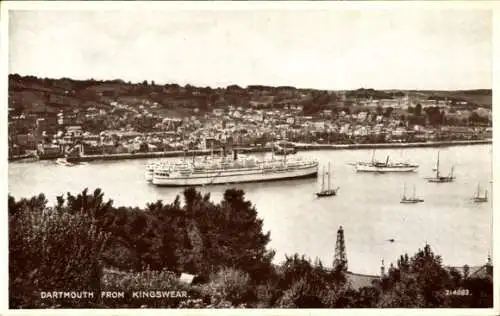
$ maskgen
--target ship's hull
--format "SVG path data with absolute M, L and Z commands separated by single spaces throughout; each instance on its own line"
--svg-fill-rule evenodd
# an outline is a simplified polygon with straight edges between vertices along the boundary
M 337 192 L 337 190 L 327 190 L 325 191 L 324 191 L 316 193 L 316 196 L 319 198 L 323 197 L 336 196 Z
M 433 183 L 450 183 L 454 181 L 454 178 L 444 177 L 446 178 L 427 178 L 428 182 Z
M 259 170 L 261 169 L 247 170 L 221 171 L 217 173 L 192 173 L 188 175 L 180 176 L 162 176 L 155 174 L 153 176 L 152 183 L 158 186 L 192 186 L 215 185 L 235 183 L 262 182 L 298 179 L 303 178 L 316 177 L 318 173 L 318 163 L 310 165 L 292 168 L 284 170 Z
M 399 202 L 402 204 L 414 204 L 424 202 L 424 200 L 422 199 L 404 199 Z
M 385 173 L 389 172 L 393 173 L 398 172 L 413 172 L 417 170 L 419 166 L 409 166 L 387 167 L 381 167 L 366 165 L 358 165 L 360 164 L 356 165 L 356 171 L 359 172 L 366 172 L 381 173 Z

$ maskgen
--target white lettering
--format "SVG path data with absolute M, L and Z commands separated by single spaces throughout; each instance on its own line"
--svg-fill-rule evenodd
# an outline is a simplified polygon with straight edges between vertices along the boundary
M 91 298 L 95 297 L 93 292 L 83 291 L 54 291 L 50 292 L 42 291 L 40 293 L 40 298 L 45 299 L 67 299 L 69 298 L 74 299 Z
M 133 291 L 132 294 L 132 298 L 186 298 L 188 297 L 187 292 L 188 291 Z
M 125 294 L 123 291 L 102 291 L 101 294 L 101 298 L 110 298 L 115 299 L 120 298 L 124 298 Z

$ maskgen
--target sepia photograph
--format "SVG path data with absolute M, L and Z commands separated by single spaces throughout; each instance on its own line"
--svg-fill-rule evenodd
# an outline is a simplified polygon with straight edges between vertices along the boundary
M 495 263 L 493 212 L 493 4 L 380 3 L 356 2 L 265 2 L 244 3 L 222 2 L 133 3 L 7 2 L 2 9 L 2 48 L 8 57 L 2 72 L 6 93 L 2 110 L 6 159 L 5 220 L 8 309 L 358 309 L 474 309 L 469 314 L 499 315 L 492 267 Z

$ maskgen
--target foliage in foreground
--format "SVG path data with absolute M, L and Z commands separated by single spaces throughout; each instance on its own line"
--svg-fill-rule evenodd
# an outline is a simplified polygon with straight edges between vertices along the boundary
M 114 208 L 111 201 L 105 202 L 101 191 L 97 190 L 90 194 L 86 190 L 75 196 L 68 193 L 66 198 L 59 197 L 55 207 L 48 207 L 44 195 L 18 201 L 9 196 L 9 279 L 11 308 L 75 307 L 137 307 L 224 308 L 234 307 L 287 308 L 413 307 L 492 307 L 492 267 L 488 266 L 482 275 L 470 275 L 443 267 L 441 257 L 434 254 L 428 244 L 411 257 L 405 254 L 388 271 L 387 275 L 367 287 L 353 289 L 343 268 L 328 269 L 318 260 L 314 262 L 296 254 L 289 256 L 279 267 L 272 264 L 274 252 L 266 248 L 271 234 L 262 232 L 262 220 L 258 219 L 256 210 L 240 190 L 227 190 L 220 204 L 211 202 L 209 194 L 204 196 L 192 188 L 184 190 L 184 206 L 177 197 L 170 205 L 159 201 L 147 205 L 145 209 L 135 208 Z M 91 299 L 42 299 L 39 292 L 52 290 L 95 291 L 124 291 L 126 296 L 118 299 L 102 298 L 99 294 Z M 177 291 L 187 296 L 157 298 L 131 297 L 132 291 L 156 291 Z M 191 273 L 198 276 L 192 285 L 179 283 L 180 272 Z M 464 296 L 449 295 L 452 289 L 468 289 L 470 295 Z

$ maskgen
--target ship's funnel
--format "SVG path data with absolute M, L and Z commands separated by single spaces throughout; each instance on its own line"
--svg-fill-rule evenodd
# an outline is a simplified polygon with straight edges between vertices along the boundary
M 238 157 L 237 151 L 235 150 L 233 150 L 233 159 L 236 161 Z

